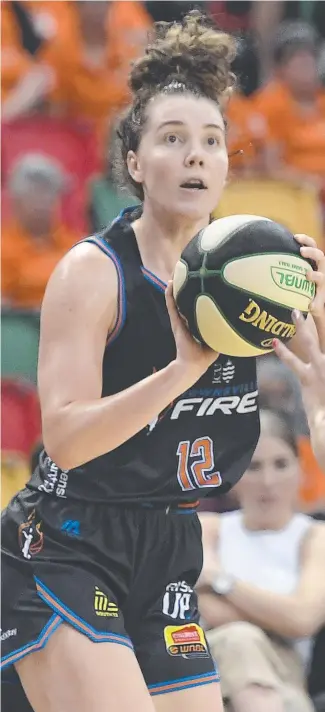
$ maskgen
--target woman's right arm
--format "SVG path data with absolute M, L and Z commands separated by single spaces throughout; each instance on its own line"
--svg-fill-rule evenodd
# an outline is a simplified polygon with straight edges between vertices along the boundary
M 177 349 L 177 358 L 163 369 L 120 393 L 102 398 L 102 363 L 107 337 L 115 322 L 117 309 L 118 279 L 114 263 L 95 246 L 85 243 L 76 247 L 60 262 L 49 281 L 42 307 L 38 378 L 42 417 L 44 449 L 61 469 L 71 469 L 111 451 L 133 436 L 143 428 L 174 399 L 197 381 L 217 357 L 216 353 L 199 346 L 189 334 L 179 318 L 169 289 L 167 302 Z

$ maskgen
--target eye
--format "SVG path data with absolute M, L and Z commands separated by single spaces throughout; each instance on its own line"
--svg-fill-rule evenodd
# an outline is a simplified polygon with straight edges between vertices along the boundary
M 169 144 L 173 144 L 179 141 L 179 137 L 175 134 L 168 134 L 163 138 L 165 138 L 165 142 Z
M 209 136 L 207 140 L 208 145 L 211 146 L 216 146 L 220 145 L 220 138 L 215 136 Z
M 252 460 L 249 466 L 247 471 L 250 472 L 256 472 L 260 470 L 261 468 L 261 462 L 257 460 Z
M 275 468 L 281 470 L 286 469 L 289 465 L 289 463 L 287 459 L 283 457 L 279 457 L 274 460 L 274 464 Z

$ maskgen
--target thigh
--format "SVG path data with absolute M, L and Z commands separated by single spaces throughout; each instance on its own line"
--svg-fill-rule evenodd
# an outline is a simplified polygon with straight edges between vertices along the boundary
M 127 555 L 118 549 L 116 540 L 110 547 L 103 540 L 103 532 L 110 528 L 99 518 L 103 513 L 92 506 L 58 502 L 38 493 L 22 493 L 4 515 L 2 527 L 2 543 L 3 547 L 2 564 L 2 667 L 6 668 L 16 663 L 26 655 L 37 651 L 46 644 L 56 629 L 65 621 L 96 643 L 111 642 L 134 649 L 125 629 L 121 602 L 126 595 L 128 566 L 132 567 Z M 119 551 L 120 559 L 125 566 L 119 576 L 113 571 L 117 551 Z
M 202 559 L 201 531 L 196 515 L 171 515 L 171 519 L 167 518 L 165 539 L 160 546 L 168 552 L 168 558 L 158 549 L 159 539 L 157 537 L 157 546 L 154 550 L 155 556 L 148 564 L 151 570 L 146 572 L 137 593 L 137 599 L 145 599 L 147 590 L 156 592 L 153 600 L 147 599 L 148 603 L 141 616 L 136 619 L 132 612 L 125 611 L 125 623 L 132 640 L 137 658 L 149 690 L 154 699 L 160 696 L 173 698 L 175 693 L 180 693 L 181 698 L 188 698 L 187 691 L 193 691 L 193 696 L 197 697 L 200 689 L 204 697 L 218 698 L 218 687 L 219 677 L 203 630 L 199 624 L 199 619 L 197 595 L 194 587 L 201 569 Z M 210 693 L 202 689 L 209 686 Z
M 220 689 L 220 685 L 209 685 L 201 688 L 199 687 L 172 693 L 168 695 L 158 696 L 154 698 L 154 705 L 156 712 L 223 712 L 224 709 Z
M 35 712 L 71 712 L 71 710 L 105 712 L 109 709 L 118 710 L 122 712 L 153 712 L 154 708 L 139 667 L 134 654 L 130 649 L 109 643 L 95 643 L 68 625 L 62 624 L 58 630 L 52 635 L 45 648 L 22 659 L 15 665 L 27 697 Z

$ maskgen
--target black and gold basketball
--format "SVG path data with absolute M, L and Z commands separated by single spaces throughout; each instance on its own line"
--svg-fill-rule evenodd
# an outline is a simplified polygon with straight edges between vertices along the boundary
M 219 352 L 230 356 L 245 357 L 262 355 L 272 350 L 272 340 L 277 338 L 284 342 L 289 341 L 296 331 L 292 318 L 292 309 L 298 309 L 306 316 L 315 292 L 315 286 L 306 276 L 312 265 L 300 255 L 300 249 L 291 232 L 283 226 L 266 218 L 248 215 L 237 215 L 217 220 L 199 232 L 187 246 L 176 266 L 173 281 L 174 296 L 179 312 L 185 319 L 192 336 Z

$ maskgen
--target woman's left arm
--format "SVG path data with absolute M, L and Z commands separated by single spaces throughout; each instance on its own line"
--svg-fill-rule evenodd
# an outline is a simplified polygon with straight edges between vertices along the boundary
M 238 609 L 243 615 L 243 619 L 249 620 L 264 629 L 281 636 L 295 638 L 312 636 L 325 622 L 325 523 L 315 523 L 307 540 L 301 567 L 301 573 L 299 582 L 295 591 L 289 595 L 276 594 L 239 580 L 235 581 L 230 592 L 224 597 Z

